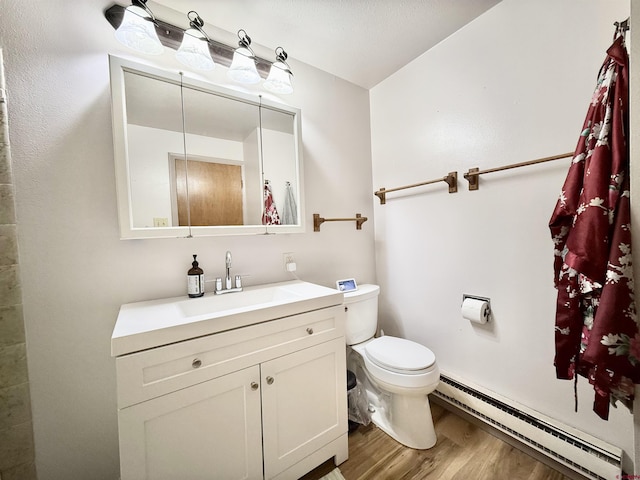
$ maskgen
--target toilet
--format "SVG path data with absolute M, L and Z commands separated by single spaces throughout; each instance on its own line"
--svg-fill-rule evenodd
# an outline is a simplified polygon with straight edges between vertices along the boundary
M 435 446 L 436 438 L 427 394 L 434 391 L 439 382 L 440 374 L 433 352 L 426 347 L 413 341 L 391 336 L 374 337 L 377 327 L 379 285 L 359 285 L 357 290 L 345 293 L 344 300 L 346 315 L 346 340 L 348 351 L 348 368 L 354 372 L 366 391 L 373 423 L 397 441 L 413 449 L 427 449 Z

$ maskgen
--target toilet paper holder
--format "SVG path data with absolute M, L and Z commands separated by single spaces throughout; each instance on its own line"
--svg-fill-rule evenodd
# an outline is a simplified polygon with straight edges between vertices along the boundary
M 468 298 L 486 302 L 488 307 L 487 312 L 487 319 L 490 319 L 492 317 L 492 313 L 491 302 L 489 297 L 485 297 L 474 295 L 467 294 L 463 294 L 462 299 L 462 304 L 464 304 L 464 301 Z
M 478 300 L 485 301 L 490 304 L 490 298 L 486 297 L 478 296 L 477 295 L 463 294 L 462 303 L 464 303 L 464 300 L 468 298 L 470 298 Z

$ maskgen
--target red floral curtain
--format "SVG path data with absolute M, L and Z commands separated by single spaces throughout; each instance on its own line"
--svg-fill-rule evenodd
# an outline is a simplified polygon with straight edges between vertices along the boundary
M 262 219 L 262 225 L 280 225 L 280 219 L 272 193 L 270 183 L 267 179 L 264 184 L 263 195 L 264 207 Z
M 599 73 L 596 86 L 565 183 L 549 224 L 555 247 L 555 285 L 558 290 L 555 333 L 556 351 L 555 360 L 556 374 L 559 379 L 572 379 L 578 374 L 588 378 L 595 391 L 594 411 L 603 419 L 608 419 L 609 404 L 621 401 L 630 408 L 633 402 L 635 383 L 640 383 L 640 337 L 634 300 L 631 249 L 628 125 L 628 57 L 622 31 L 607 52 L 607 57 Z

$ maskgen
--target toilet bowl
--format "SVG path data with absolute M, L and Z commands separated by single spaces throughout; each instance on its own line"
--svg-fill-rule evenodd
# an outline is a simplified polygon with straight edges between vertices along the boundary
M 391 336 L 374 337 L 377 326 L 377 297 L 379 293 L 379 287 L 374 285 L 361 285 L 356 292 L 345 293 L 346 325 L 349 369 L 355 372 L 364 385 L 370 405 L 372 422 L 400 443 L 415 449 L 427 449 L 435 446 L 436 438 L 427 394 L 435 390 L 438 384 L 440 375 L 434 354 L 426 347 L 413 341 Z

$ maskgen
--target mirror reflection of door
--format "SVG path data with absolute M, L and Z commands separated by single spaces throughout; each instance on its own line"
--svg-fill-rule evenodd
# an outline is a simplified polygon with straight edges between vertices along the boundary
M 260 171 L 258 134 L 259 130 L 259 106 L 216 95 L 195 88 L 183 87 L 184 112 L 184 150 L 188 161 L 187 170 L 189 207 L 186 202 L 186 185 L 183 180 L 183 201 L 179 209 L 178 222 L 182 226 L 199 226 L 224 226 L 247 225 L 260 223 L 253 211 L 261 196 L 259 185 Z
M 184 159 L 175 156 L 174 163 L 175 175 L 171 175 L 175 186 L 176 200 L 174 207 L 174 224 L 181 226 L 206 226 L 243 225 L 243 190 L 242 167 L 238 165 L 188 159 L 186 169 Z

